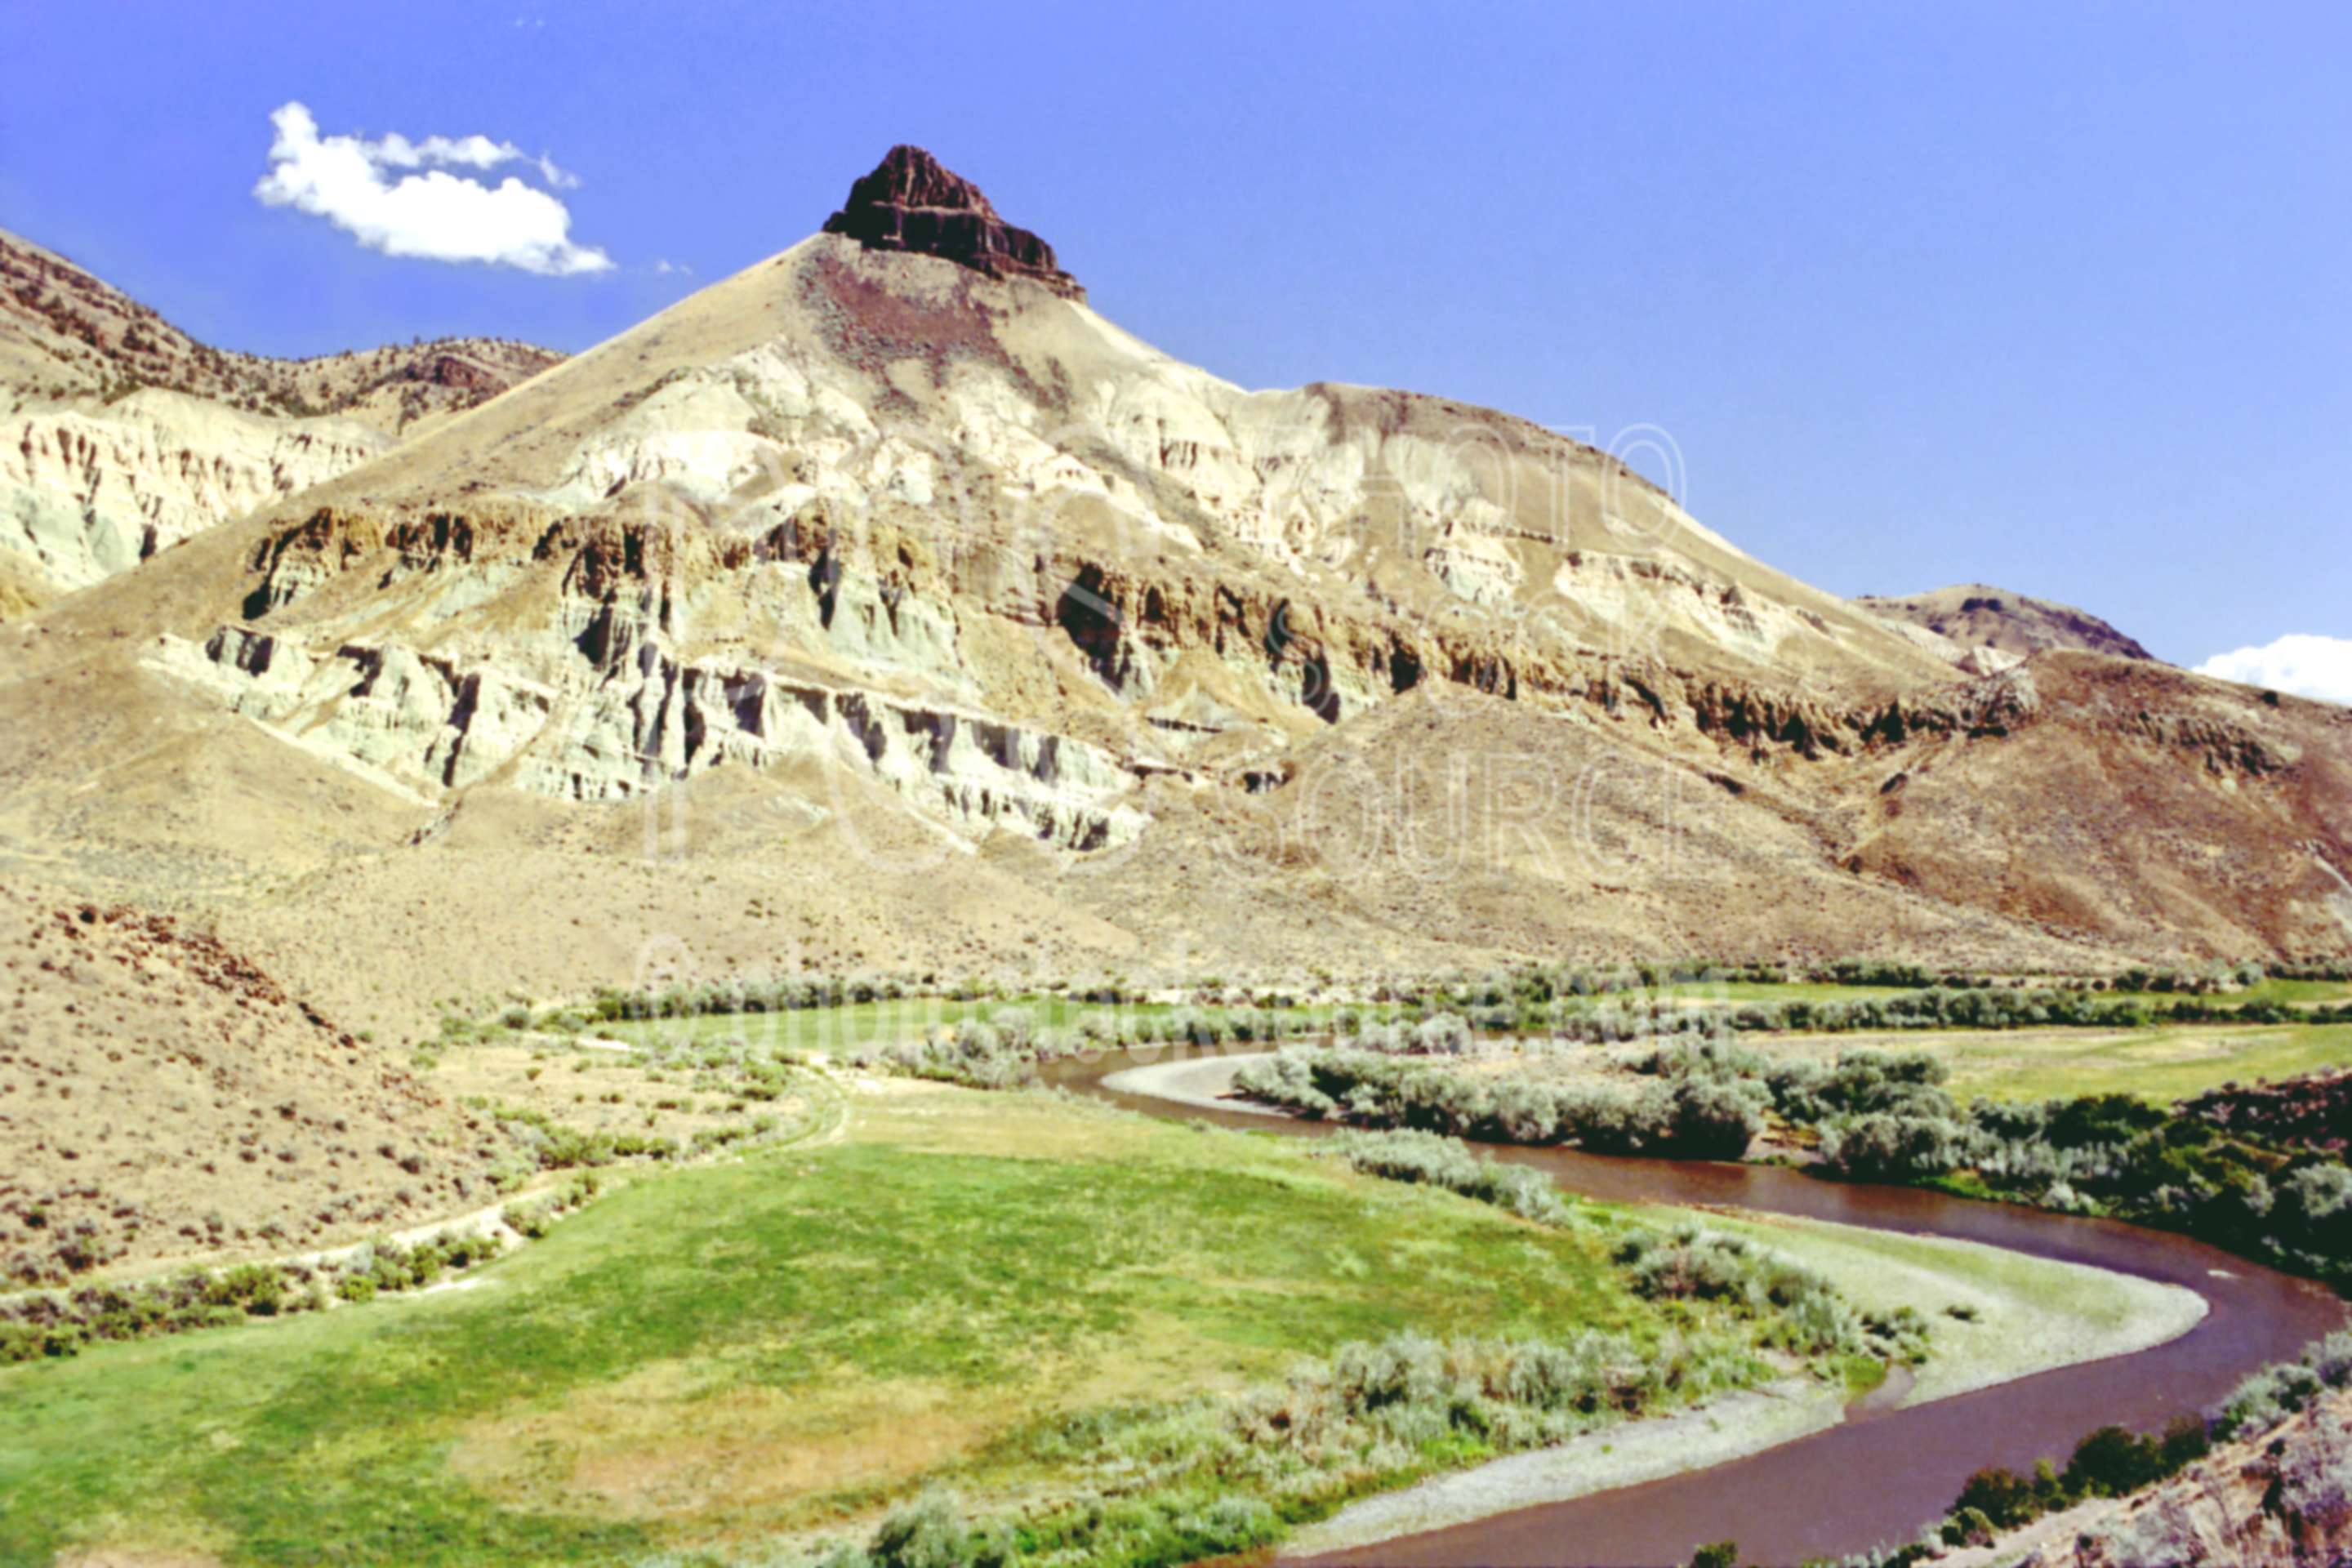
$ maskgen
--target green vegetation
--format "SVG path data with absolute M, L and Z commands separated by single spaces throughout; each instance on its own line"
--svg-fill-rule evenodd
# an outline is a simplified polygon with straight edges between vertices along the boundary
M 1304 1117 L 1526 1144 L 1573 1142 L 1594 1152 L 1737 1159 L 1763 1124 L 1761 1090 L 1689 1079 L 1633 1091 L 1587 1085 L 1561 1086 L 1472 1074 L 1441 1063 L 1360 1049 L 1293 1048 L 1244 1065 L 1234 1079 L 1237 1091 Z
M 2352 1065 L 2352 1025 L 2275 1026 L 2174 1026 L 2131 1031 L 2025 1031 L 2005 1034 L 1952 1033 L 1906 1041 L 1911 1048 L 1929 1050 L 1948 1066 L 1955 1090 L 2004 1100 L 2037 1100 L 2124 1092 L 2157 1103 L 2169 1103 L 2236 1081 L 2289 1078 Z
M 327 1309 L 339 1301 L 359 1303 L 383 1294 L 421 1289 L 498 1258 L 506 1245 L 500 1233 L 460 1228 L 405 1244 L 386 1237 L 315 1263 L 267 1261 L 188 1271 L 165 1279 L 85 1286 L 70 1291 L 33 1291 L 0 1300 L 0 1363 L 73 1356 L 91 1344 L 147 1338 Z M 505 1213 L 509 1227 L 527 1238 L 543 1237 L 557 1219 L 590 1200 L 599 1189 L 596 1174 L 588 1171 L 548 1193 L 510 1205 Z
M 2117 1426 L 2103 1426 L 2082 1439 L 2063 1468 L 2045 1458 L 2030 1477 L 1996 1467 L 1978 1471 L 1968 1479 L 1950 1513 L 1932 1530 L 1943 1546 L 1988 1545 L 1997 1531 L 2011 1530 L 2085 1500 L 2126 1497 L 2173 1476 L 2210 1453 L 2214 1443 L 2250 1438 L 2267 1433 L 2306 1406 L 2321 1391 L 2352 1384 L 2352 1334 L 2339 1332 L 2308 1348 L 2298 1361 L 2273 1365 L 2252 1375 L 2214 1412 L 2179 1418 L 2159 1434 L 2137 1434 Z M 1879 1568 L 1922 1560 L 1924 1543 L 1880 1561 Z
M 1823 1277 L 1777 1250 L 1762 1247 L 1748 1237 L 1684 1223 L 1664 1233 L 1639 1232 L 1628 1236 L 1619 1246 L 1614 1258 L 1628 1270 L 1635 1292 L 1650 1299 L 1727 1302 L 1745 1315 L 1768 1324 L 1765 1342 L 1773 1348 L 1805 1355 L 1862 1355 L 1915 1364 L 1927 1360 L 1928 1329 L 1924 1316 L 1908 1305 L 1885 1313 L 1856 1311 Z
M 1469 1070 L 1450 1062 L 1353 1049 L 1294 1047 L 1247 1064 L 1234 1078 L 1236 1089 L 1303 1116 L 1520 1143 L 1573 1142 L 1589 1151 L 1739 1158 L 1769 1115 L 1816 1136 L 1822 1173 L 1862 1181 L 1936 1185 L 1958 1194 L 2127 1220 L 2198 1236 L 2235 1252 L 2344 1288 L 2352 1288 L 2352 1173 L 2336 1149 L 2274 1141 L 2242 1120 L 2178 1115 L 2123 1093 L 2042 1101 L 1958 1100 L 1946 1087 L 1949 1069 L 1937 1053 L 1849 1050 L 1832 1062 L 1765 1052 L 1728 1039 L 1709 1039 L 1657 1046 L 1630 1065 L 1651 1081 L 1638 1089 L 1603 1082 L 1558 1084 Z
M 1384 1050 L 1431 1050 L 1397 1033 L 1450 1017 L 1474 1039 L 1537 1037 L 1598 1044 L 1664 1036 L 1996 1030 L 2135 1030 L 2187 1024 L 2352 1024 L 2352 983 L 2338 965 L 2315 964 L 2272 975 L 2251 964 L 2172 971 L 2132 970 L 2113 977 L 2037 984 L 1905 963 L 1842 963 L 1802 975 L 1769 963 L 1716 964 L 1695 961 L 1601 968 L 1559 964 L 1363 987 L 1352 1002 L 1202 983 L 1181 1003 L 1115 982 L 1004 995 L 973 981 L 943 986 L 936 974 L 851 979 L 810 975 L 598 995 L 590 1005 L 539 1011 L 512 1005 L 479 1021 L 445 1020 L 445 1042 L 488 1039 L 527 1028 L 569 1034 L 593 1028 L 611 1037 L 667 1052 L 718 1042 L 786 1054 L 868 1055 L 929 1048 L 937 1059 L 900 1064 L 952 1081 L 974 1081 L 943 1047 L 1015 1019 L 1040 1057 L 1095 1046 L 1268 1040 L 1326 1030 Z
M 1527 1167 L 1502 1164 L 1474 1154 L 1461 1142 L 1430 1133 L 1412 1131 L 1369 1132 L 1352 1131 L 1314 1144 L 1310 1152 L 1344 1159 L 1358 1171 L 1381 1177 L 1438 1186 L 1542 1223 L 1561 1223 L 1570 1212 L 1550 1178 Z
M 1706 1224 L 1713 1230 L 1750 1238 L 1828 1280 L 1856 1305 L 1891 1319 L 1905 1309 L 1934 1325 L 1932 1359 L 1916 1368 L 1906 1405 L 1961 1394 L 2053 1367 L 2127 1352 L 2163 1341 L 2192 1326 L 2200 1309 L 2193 1296 L 2161 1285 L 1972 1242 L 1759 1215 L 1708 1215 Z M 1883 1364 L 1874 1360 L 1868 1367 L 1874 1379 Z
M 0 1372 L 0 1560 L 37 1561 L 83 1544 L 185 1548 L 251 1562 L 608 1562 L 706 1541 L 857 1532 L 876 1561 L 913 1561 L 861 1523 L 944 1484 L 1025 1561 L 1170 1563 L 1328 1510 L 1349 1496 L 1649 1408 L 1774 1376 L 1746 1297 L 1644 1298 L 1612 1257 L 1641 1223 L 1583 1203 L 1546 1226 L 1422 1185 L 1371 1180 L 1282 1141 L 1152 1122 L 1055 1099 L 903 1087 L 866 1099 L 852 1139 L 677 1170 L 627 1185 L 476 1275 L 480 1287 L 122 1345 Z M 895 1525 L 906 1552 L 940 1532 L 937 1510 Z M 1438 1322 L 1454 1338 L 1434 1343 L 1412 1331 Z

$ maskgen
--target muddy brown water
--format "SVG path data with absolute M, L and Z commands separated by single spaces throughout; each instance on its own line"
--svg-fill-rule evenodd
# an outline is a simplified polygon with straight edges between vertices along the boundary
M 1591 1155 L 1569 1150 L 1489 1145 L 1496 1157 L 1548 1171 L 1564 1189 L 1611 1202 L 1733 1207 L 1991 1244 L 2030 1255 L 2100 1267 L 2196 1290 L 2210 1312 L 2188 1334 L 2149 1350 L 2056 1370 L 1907 1409 L 1858 1413 L 1843 1425 L 1748 1458 L 1665 1479 L 1538 1506 L 1298 1563 L 1406 1568 L 1471 1568 L 1475 1565 L 1618 1568 L 1685 1563 L 1701 1543 L 1737 1540 L 1743 1562 L 1785 1565 L 1901 1542 L 1946 1511 L 1971 1471 L 1993 1464 L 2024 1471 L 2043 1456 L 2063 1461 L 2080 1437 L 2109 1422 L 2144 1430 L 2216 1405 L 2248 1372 L 2285 1358 L 2347 1321 L 2346 1306 L 2329 1291 L 2191 1239 L 2107 1221 L 2077 1218 L 1908 1189 L 1829 1182 L 1784 1167 Z M 1052 1064 L 1048 1082 L 1150 1114 L 1307 1137 L 1331 1127 L 1169 1102 L 1104 1087 L 1108 1074 L 1173 1058 L 1169 1052 L 1139 1051 Z

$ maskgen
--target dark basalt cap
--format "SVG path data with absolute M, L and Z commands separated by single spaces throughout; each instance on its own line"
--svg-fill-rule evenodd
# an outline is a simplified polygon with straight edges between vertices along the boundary
M 1025 278 L 1042 284 L 1065 298 L 1084 300 L 1085 289 L 1058 267 L 1052 247 L 1032 232 L 1003 223 L 979 187 L 945 168 L 928 151 L 903 144 L 892 148 L 875 170 L 854 183 L 845 207 L 825 220 L 824 231 L 850 237 L 868 248 L 934 255 L 996 278 Z

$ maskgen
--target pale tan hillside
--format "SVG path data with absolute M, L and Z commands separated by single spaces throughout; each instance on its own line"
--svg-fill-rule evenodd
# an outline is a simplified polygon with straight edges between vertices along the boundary
M 411 1226 L 494 1195 L 487 1184 L 496 1132 L 457 1110 L 218 940 L 187 924 L 126 907 L 79 906 L 11 887 L 0 889 L 0 966 L 9 992 L 0 1032 L 0 1285 L 58 1283 L 94 1268 L 223 1252 L 269 1252 Z

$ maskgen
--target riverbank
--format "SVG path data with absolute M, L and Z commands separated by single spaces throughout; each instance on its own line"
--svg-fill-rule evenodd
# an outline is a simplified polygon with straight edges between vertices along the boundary
M 2000 1386 L 2053 1370 L 2131 1355 L 2189 1333 L 2208 1314 L 2209 1303 L 2195 1289 L 1979 1243 L 1707 1205 L 1706 1222 L 1782 1252 L 1827 1277 L 1859 1307 L 1882 1312 L 1910 1307 L 1934 1323 L 1931 1357 L 1906 1388 L 1870 1403 L 1871 1416 Z M 1843 1391 L 1788 1382 L 1580 1438 L 1556 1448 L 1511 1457 L 1359 1502 L 1294 1535 L 1285 1560 L 1312 1558 L 1714 1468 L 1827 1430 L 1845 1418 Z M 1102 1080 L 1107 1090 L 1222 1111 L 1268 1110 L 1225 1098 L 1236 1071 L 1262 1053 L 1155 1063 L 1117 1071 Z
M 1243 1065 L 1262 1059 L 1270 1053 L 1240 1053 L 1176 1059 L 1117 1071 L 1103 1079 L 1102 1088 L 1115 1093 L 1130 1094 L 1202 1109 L 1281 1118 L 1286 1114 L 1277 1108 L 1232 1095 L 1234 1078 Z
M 1539 1505 L 1561 1502 L 1725 1464 L 1835 1426 L 1843 1420 L 1846 1392 L 1813 1381 L 1786 1380 L 1685 1410 L 1584 1435 L 1554 1447 L 1520 1454 L 1355 1502 L 1329 1519 L 1297 1530 L 1282 1548 L 1279 1562 L 1302 1563 Z
M 26 1439 L 0 1449 L 0 1562 L 44 1563 L 77 1553 L 180 1552 L 190 1561 L 284 1559 L 613 1563 L 759 1540 L 786 1551 L 870 1533 L 878 1516 L 937 1487 L 969 1518 L 1015 1517 L 1071 1533 L 1031 1562 L 1104 1561 L 1082 1529 L 1097 1499 L 1120 1530 L 1154 1521 L 1123 1563 L 1173 1563 L 1273 1534 L 1277 1484 L 1309 1506 L 1502 1448 L 1476 1433 L 1426 1446 L 1418 1428 L 1381 1436 L 1333 1361 L 1354 1345 L 1344 1377 L 1426 1376 L 1432 1356 L 1465 1386 L 1558 1392 L 1551 1405 L 1494 1397 L 1496 1423 L 1611 1421 L 1611 1411 L 1660 1409 L 1776 1376 L 1753 1319 L 1722 1304 L 1655 1302 L 1633 1291 L 1612 1254 L 1635 1220 L 1584 1205 L 1572 1224 L 1543 1227 L 1447 1192 L 1366 1176 L 1286 1141 L 1195 1130 L 1046 1094 L 992 1094 L 879 1078 L 846 1079 L 853 1121 L 842 1140 L 646 1173 L 480 1273 L 481 1288 L 125 1343 L 0 1371 L 0 1424 Z M 1272 1457 L 1259 1495 L 1183 1468 L 1200 1453 Z M 1533 1378 L 1514 1374 L 1506 1346 L 1541 1361 Z
M 1856 1303 L 1882 1310 L 1909 1304 L 1934 1321 L 1931 1356 L 1896 1397 L 1853 1414 L 1858 1420 L 1983 1390 L 2066 1366 L 2135 1353 L 2185 1335 L 2208 1315 L 2208 1303 L 2194 1291 L 2103 1269 L 2041 1259 L 1966 1241 L 1892 1234 L 1824 1222 L 1713 1212 L 1706 1223 L 1750 1237 L 1822 1273 Z M 1848 1415 L 1843 1390 L 1785 1382 L 1578 1439 L 1554 1449 L 1511 1457 L 1394 1493 L 1368 1498 L 1294 1535 L 1284 1560 L 1313 1558 L 1544 1504 L 1562 1502 L 1723 1465 L 1838 1426 Z

